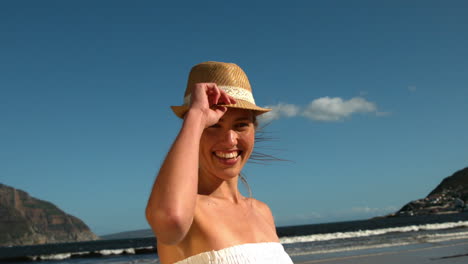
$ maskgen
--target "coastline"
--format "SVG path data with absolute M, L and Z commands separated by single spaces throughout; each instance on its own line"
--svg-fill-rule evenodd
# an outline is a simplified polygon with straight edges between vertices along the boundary
M 411 258 L 410 252 L 436 246 L 440 247 L 428 249 L 440 252 L 439 257 L 447 262 L 445 257 L 468 254 L 468 250 L 463 251 L 461 247 L 451 253 L 447 252 L 448 248 L 465 246 L 464 249 L 468 249 L 468 214 L 464 213 L 449 215 L 425 218 L 417 217 L 402 217 L 387 219 L 374 219 L 302 226 L 283 227 L 288 235 L 280 237 L 281 242 L 295 263 L 338 263 L 365 263 L 367 258 L 373 259 L 368 263 L 375 263 L 376 259 L 382 258 L 381 262 L 390 257 L 402 255 Z M 66 263 L 56 260 L 73 259 L 73 263 L 81 263 L 80 258 L 87 263 L 94 258 L 98 264 L 102 258 L 113 255 L 119 258 L 131 261 L 135 259 L 144 259 L 149 263 L 156 258 L 155 238 L 150 236 L 145 238 L 117 239 L 70 243 L 8 247 L 0 247 L 0 263 L 15 261 L 41 261 L 55 260 L 57 264 Z M 404 258 L 401 263 L 411 263 Z
M 347 264 L 362 263 L 376 263 L 387 264 L 394 263 L 405 264 L 416 263 L 421 264 L 430 263 L 434 264 L 441 263 L 468 263 L 468 239 L 452 240 L 434 243 L 435 242 L 426 242 L 418 244 L 399 246 L 393 246 L 375 249 L 368 249 L 344 252 L 323 254 L 296 256 L 293 259 L 296 264 L 304 264 L 321 263 L 334 264 L 343 263 Z

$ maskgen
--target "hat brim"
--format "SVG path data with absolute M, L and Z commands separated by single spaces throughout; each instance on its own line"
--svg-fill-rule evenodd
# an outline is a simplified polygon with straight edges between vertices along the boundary
M 238 99 L 236 99 L 236 104 L 226 105 L 221 105 L 229 108 L 233 108 L 250 110 L 254 111 L 255 115 L 259 115 L 263 114 L 272 110 L 273 109 L 264 108 L 257 106 L 256 105 L 246 101 Z M 185 114 L 188 110 L 189 106 L 184 105 L 182 106 L 171 106 L 171 108 L 176 115 L 180 118 L 183 118 Z

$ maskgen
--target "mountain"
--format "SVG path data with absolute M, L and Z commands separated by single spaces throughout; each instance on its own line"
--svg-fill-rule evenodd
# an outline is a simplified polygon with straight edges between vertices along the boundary
M 431 192 L 428 196 L 436 195 L 442 193 L 447 190 L 451 190 L 459 193 L 460 198 L 466 201 L 468 200 L 468 167 L 454 173 L 453 175 L 446 178 Z
M 432 191 L 425 198 L 409 202 L 398 211 L 390 216 L 406 216 L 423 215 L 438 214 L 455 213 L 463 211 L 468 211 L 468 167 L 456 172 L 452 175 L 443 179 L 441 183 Z
M 52 203 L 31 197 L 28 193 L 0 183 L 0 246 L 10 246 L 57 243 L 95 240 L 99 238 L 92 232 L 84 222 L 77 218 L 64 212 Z

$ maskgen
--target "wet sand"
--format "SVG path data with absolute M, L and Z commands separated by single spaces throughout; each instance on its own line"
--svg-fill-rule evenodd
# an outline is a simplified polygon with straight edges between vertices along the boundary
M 415 263 L 422 264 L 428 263 L 435 264 L 460 263 L 468 264 L 468 239 L 455 240 L 433 243 L 424 242 L 419 244 L 415 244 L 403 246 L 388 247 L 376 249 L 369 249 L 344 252 L 309 255 L 299 256 L 293 257 L 294 263 L 299 264 L 325 263 L 328 264 L 374 263 L 385 264 L 411 264 Z

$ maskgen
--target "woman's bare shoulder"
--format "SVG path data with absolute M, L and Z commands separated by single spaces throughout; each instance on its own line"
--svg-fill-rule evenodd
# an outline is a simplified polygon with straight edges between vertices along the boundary
M 256 199 L 252 198 L 248 198 L 255 210 L 263 215 L 264 218 L 267 219 L 274 227 L 274 218 L 270 208 L 266 203 Z
M 254 198 L 247 198 L 247 200 L 253 204 L 253 205 L 259 209 L 266 210 L 270 210 L 269 206 L 264 202 Z

